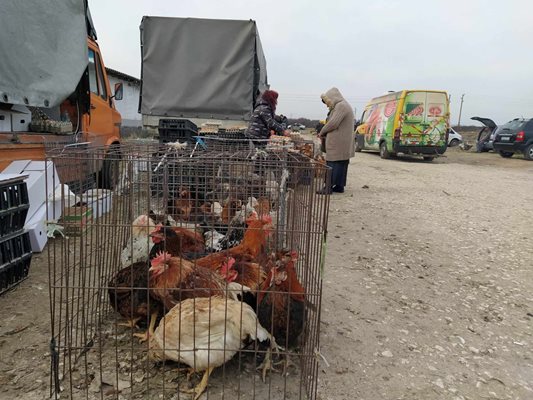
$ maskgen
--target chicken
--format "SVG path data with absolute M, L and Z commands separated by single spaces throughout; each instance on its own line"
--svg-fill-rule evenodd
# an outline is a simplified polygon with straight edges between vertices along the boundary
M 271 203 L 269 198 L 265 197 L 260 197 L 257 201 L 257 205 L 254 207 L 256 212 L 257 212 L 260 217 L 265 215 L 269 215 L 270 213 L 271 207 Z
M 157 255 L 151 262 L 151 266 L 149 270 L 151 273 L 149 283 L 151 296 L 160 301 L 167 310 L 171 308 L 184 299 L 194 297 L 208 297 L 214 295 L 224 295 L 226 285 L 221 276 L 214 271 L 194 264 L 192 262 L 179 257 L 172 257 L 169 253 L 163 252 Z
M 148 262 L 137 262 L 118 271 L 108 284 L 108 292 L 110 304 L 115 311 L 128 320 L 128 322 L 118 324 L 132 328 L 136 327 L 139 320 L 147 318 L 152 313 L 157 313 L 160 307 L 158 302 L 149 298 L 148 285 Z
M 187 221 L 191 218 L 191 214 L 193 210 L 194 203 L 193 198 L 190 191 L 183 187 L 179 187 L 175 198 L 169 199 L 168 204 L 168 212 L 172 215 L 174 219 L 183 221 Z
M 133 221 L 131 231 L 131 236 L 121 254 L 121 267 L 125 268 L 130 265 L 142 261 L 147 261 L 151 243 L 149 236 L 150 232 L 156 227 L 155 222 L 147 215 L 140 215 Z
M 232 257 L 236 258 L 246 255 L 251 256 L 252 261 L 256 259 L 266 252 L 267 239 L 271 232 L 271 227 L 272 221 L 270 216 L 264 216 L 259 220 L 255 212 L 247 219 L 248 227 L 240 244 L 227 250 L 212 254 L 195 260 L 196 265 L 215 270 L 219 269 L 225 261 Z
M 161 251 L 165 251 L 176 257 L 195 258 L 196 253 L 203 255 L 205 251 L 204 241 L 201 235 L 186 228 L 182 227 L 173 227 L 157 225 L 150 235 L 154 244 L 150 251 L 149 258 L 152 259 Z
M 221 216 L 222 222 L 228 225 L 235 216 L 240 209 L 243 203 L 239 200 L 229 198 L 226 202 L 222 209 Z
M 258 323 L 256 314 L 248 305 L 235 300 L 216 297 L 184 300 L 169 311 L 160 322 L 158 327 L 150 338 L 149 345 L 149 358 L 156 361 L 171 360 L 186 364 L 190 367 L 192 372 L 204 372 L 201 382 L 197 386 L 187 391 L 194 394 L 194 400 L 197 400 L 207 387 L 209 377 L 213 370 L 230 360 L 244 345 L 244 341 L 248 338 L 261 342 L 265 342 L 271 339 L 270 334 Z M 275 348 L 275 343 L 272 339 L 271 346 Z
M 227 261 L 223 262 L 219 272 L 228 282 L 235 282 L 247 287 L 254 292 L 258 290 L 265 279 L 267 275 L 263 269 L 259 264 L 254 262 L 251 256 L 244 255 L 240 257 L 238 255 L 237 259 L 230 257 Z
M 258 309 L 257 314 L 260 322 L 272 335 L 279 344 L 286 348 L 293 348 L 297 345 L 299 337 L 303 330 L 305 318 L 305 289 L 298 280 L 295 268 L 295 262 L 299 255 L 294 251 L 285 251 L 277 254 L 277 260 L 270 270 L 257 296 Z M 286 369 L 290 361 L 287 356 Z

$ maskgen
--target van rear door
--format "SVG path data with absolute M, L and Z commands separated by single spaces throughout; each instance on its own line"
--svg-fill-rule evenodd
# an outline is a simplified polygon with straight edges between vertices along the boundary
M 445 145 L 446 137 L 446 132 L 448 125 L 448 98 L 445 92 L 410 91 L 406 93 L 402 117 L 401 144 L 415 146 L 435 146 L 439 147 Z

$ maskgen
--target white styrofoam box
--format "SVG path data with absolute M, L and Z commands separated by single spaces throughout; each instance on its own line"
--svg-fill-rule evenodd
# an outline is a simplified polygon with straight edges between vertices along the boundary
M 11 109 L 11 119 L 12 131 L 16 132 L 27 131 L 29 130 L 29 126 L 31 121 L 31 113 L 29 109 L 25 106 L 19 105 L 14 105 Z
M 10 132 L 11 130 L 11 113 L 8 111 L 0 110 L 0 132 Z
M 29 176 L 26 180 L 30 205 L 27 216 L 26 221 L 30 219 L 45 201 L 45 200 L 53 191 L 56 186 L 60 183 L 55 167 L 52 162 L 24 160 L 13 161 L 3 172 L 6 173 L 23 174 Z
M 48 239 L 47 235 L 46 216 L 46 204 L 43 204 L 34 214 L 31 219 L 26 221 L 25 229 L 28 231 L 31 245 L 33 252 L 42 252 L 46 244 Z
M 101 189 L 91 189 L 82 194 L 82 201 L 86 202 L 88 207 L 92 207 L 92 212 L 93 218 L 97 218 L 111 211 L 112 205 L 112 199 L 113 193 L 111 190 Z

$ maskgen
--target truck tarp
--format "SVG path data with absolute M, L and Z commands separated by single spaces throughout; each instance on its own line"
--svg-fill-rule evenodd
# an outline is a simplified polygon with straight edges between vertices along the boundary
M 58 105 L 74 91 L 88 64 L 87 43 L 87 32 L 84 0 L 1 0 L 0 5 L 0 25 L 1 29 L 0 52 L 0 102 L 42 107 L 52 107 Z
M 145 16 L 141 22 L 142 78 L 141 98 L 139 112 L 147 115 L 241 120 L 250 118 L 257 92 L 268 88 L 265 59 L 255 21 L 249 20 L 220 20 L 208 19 L 151 17 Z

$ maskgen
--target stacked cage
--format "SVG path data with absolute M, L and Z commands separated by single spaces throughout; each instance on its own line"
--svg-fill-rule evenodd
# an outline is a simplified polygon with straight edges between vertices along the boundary
M 329 196 L 316 194 L 330 180 L 328 168 L 295 150 L 280 146 L 259 146 L 249 143 L 245 146 L 123 145 L 119 153 L 114 154 L 119 174 L 117 183 L 109 195 L 105 212 L 88 212 L 89 208 L 103 206 L 87 197 L 72 199 L 72 194 L 65 194 L 64 203 L 77 218 L 59 222 L 69 226 L 69 236 L 52 241 L 49 247 L 52 338 L 51 393 L 62 398 L 195 399 L 207 393 L 208 398 L 273 399 L 292 398 L 316 399 L 317 394 L 320 311 Z M 103 148 L 56 153 L 49 158 L 59 170 L 75 160 L 81 165 L 93 165 L 110 157 Z
M 12 288 L 26 278 L 28 274 L 32 256 L 31 246 L 28 232 L 24 232 L 25 222 L 29 207 L 29 201 L 27 187 L 24 181 L 25 177 L 13 177 L 0 180 L 0 294 Z

